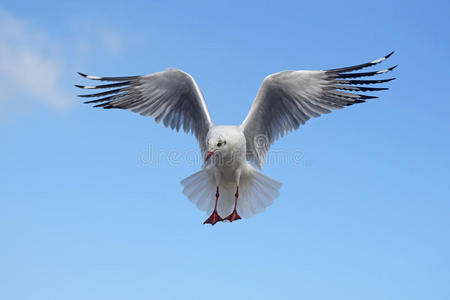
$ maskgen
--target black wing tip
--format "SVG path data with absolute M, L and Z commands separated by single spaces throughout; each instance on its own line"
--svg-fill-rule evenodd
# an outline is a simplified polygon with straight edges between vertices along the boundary
M 349 102 L 345 104 L 342 105 L 346 106 L 351 106 L 355 104 L 364 103 L 367 101 L 363 100 L 356 99 L 351 102 Z
M 390 88 L 382 87 L 358 87 L 361 91 L 365 92 L 366 91 L 376 91 L 374 92 L 379 91 L 387 90 Z
M 388 54 L 387 55 L 372 61 L 370 61 L 370 62 L 352 66 L 340 68 L 338 68 L 326 70 L 325 71 L 333 73 L 347 73 L 358 70 L 373 66 L 378 64 L 384 61 L 391 56 L 394 52 L 395 51 L 393 51 Z
M 386 59 L 390 57 L 390 56 L 394 54 L 395 51 L 392 51 L 384 57 Z
M 384 83 L 392 81 L 396 79 L 397 78 L 388 78 L 386 79 L 382 79 L 378 80 L 379 82 L 377 83 Z
M 113 82 L 134 80 L 140 77 L 142 77 L 142 75 L 132 76 L 113 77 L 104 77 L 88 75 L 84 73 L 80 72 L 77 72 L 79 75 L 85 78 L 92 80 L 107 81 L 111 81 Z
M 87 104 L 95 103 L 96 100 L 88 100 L 90 101 L 85 101 L 82 103 Z
M 98 108 L 109 109 L 118 108 L 116 107 L 115 107 L 108 102 L 106 103 L 98 104 L 93 106 L 94 108 Z
M 391 71 L 395 69 L 398 65 L 399 64 L 395 65 L 392 67 L 388 68 L 389 71 Z
M 85 89 L 85 86 L 79 85 L 73 85 L 76 87 L 81 89 Z
M 380 75 L 391 71 L 395 69 L 398 65 L 395 65 L 389 68 L 377 71 L 366 72 L 358 73 L 350 73 L 344 72 L 336 74 L 332 74 L 331 77 L 336 78 L 351 78 L 368 77 Z
M 374 96 L 362 95 L 358 95 L 359 97 L 359 99 L 374 99 L 379 98 L 378 96 Z

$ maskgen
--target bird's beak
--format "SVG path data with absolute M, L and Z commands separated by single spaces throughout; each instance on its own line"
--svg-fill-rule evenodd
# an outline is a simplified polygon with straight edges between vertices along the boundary
M 209 160 L 208 159 L 214 154 L 214 151 L 208 151 L 205 159 L 205 162 Z

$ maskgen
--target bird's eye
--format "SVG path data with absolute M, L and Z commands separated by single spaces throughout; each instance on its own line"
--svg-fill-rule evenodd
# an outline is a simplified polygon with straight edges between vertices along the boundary
M 222 142 L 219 142 L 217 145 L 219 148 L 222 144 Z

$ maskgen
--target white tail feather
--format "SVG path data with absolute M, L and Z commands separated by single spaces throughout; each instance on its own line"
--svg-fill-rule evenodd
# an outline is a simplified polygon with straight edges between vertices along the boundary
M 279 190 L 282 184 L 260 173 L 252 168 L 248 168 L 247 172 L 243 172 L 240 179 L 239 196 L 237 211 L 243 218 L 249 218 L 258 213 L 264 211 L 266 207 L 270 206 L 279 195 Z M 216 185 L 214 177 L 211 171 L 207 168 L 196 173 L 182 180 L 181 183 L 184 187 L 183 192 L 188 198 L 193 203 L 201 210 L 209 214 L 213 212 L 215 201 Z M 217 207 L 218 212 L 221 217 L 226 217 L 232 212 L 234 205 L 236 186 L 234 183 L 226 182 L 219 183 L 219 191 L 220 195 Z

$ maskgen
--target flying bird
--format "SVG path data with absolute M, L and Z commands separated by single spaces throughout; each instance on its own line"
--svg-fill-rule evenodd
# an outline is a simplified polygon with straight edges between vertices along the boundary
M 248 218 L 270 206 L 279 195 L 281 183 L 260 173 L 257 169 L 261 170 L 270 147 L 278 138 L 289 132 L 297 129 L 311 118 L 377 97 L 359 93 L 386 90 L 387 88 L 373 86 L 396 79 L 354 79 L 379 75 L 393 70 L 396 66 L 378 71 L 364 72 L 353 72 L 381 63 L 392 55 L 392 53 L 370 62 L 348 67 L 325 70 L 289 70 L 269 75 L 263 80 L 247 116 L 240 125 L 215 125 L 211 118 L 203 95 L 193 77 L 181 70 L 173 69 L 141 76 L 109 77 L 99 77 L 78 73 L 88 79 L 112 83 L 91 86 L 75 85 L 79 88 L 107 90 L 96 93 L 82 95 L 78 97 L 93 97 L 97 99 L 84 102 L 105 109 L 123 109 L 154 118 L 157 123 L 162 122 L 166 127 L 194 134 L 198 142 L 204 163 L 200 171 L 182 180 L 183 192 L 200 210 L 206 211 L 209 216 L 203 223 L 213 225 L 221 221 L 235 221 L 243 218 Z

